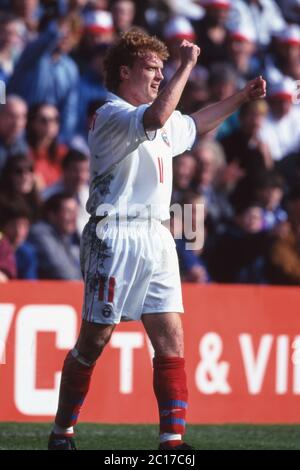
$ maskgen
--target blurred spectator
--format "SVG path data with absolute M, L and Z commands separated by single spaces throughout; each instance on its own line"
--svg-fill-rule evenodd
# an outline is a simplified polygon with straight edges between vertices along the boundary
M 85 208 L 89 193 L 89 188 L 88 184 L 89 178 L 89 161 L 86 155 L 76 150 L 71 149 L 67 154 L 62 163 L 63 173 L 62 179 L 53 185 L 45 189 L 43 193 L 43 199 L 46 200 L 58 193 L 67 193 L 75 198 L 78 204 L 77 227 L 78 234 L 81 234 L 85 225 L 89 219 L 89 215 Z
M 163 0 L 168 6 L 172 15 L 178 15 L 187 17 L 189 19 L 196 19 L 194 20 L 200 19 L 204 16 L 205 12 L 204 8 L 200 4 L 199 0 L 185 0 L 184 2 L 181 0 Z
M 29 215 L 30 220 L 34 221 L 38 219 L 40 215 L 41 202 L 36 185 L 34 171 L 34 163 L 28 154 L 18 154 L 10 158 L 9 158 L 3 170 L 0 180 L 0 197 L 4 200 L 9 201 L 13 201 L 18 204 L 22 204 L 26 209 Z
M 132 0 L 111 0 L 111 8 L 113 19 L 114 28 L 117 34 L 124 33 L 128 31 L 134 24 L 135 12 L 135 2 Z
M 277 0 L 281 8 L 283 15 L 285 19 L 288 23 L 300 23 L 300 0 Z
M 196 161 L 194 157 L 191 153 L 188 152 L 176 157 L 173 162 L 173 184 L 172 203 L 182 202 L 185 191 L 189 189 L 194 178 L 195 178 L 196 166 Z
M 254 78 L 259 74 L 260 68 L 258 60 L 254 56 L 254 54 L 256 47 L 253 36 L 250 29 L 245 27 L 244 28 L 240 28 L 233 31 L 230 31 L 228 39 L 228 57 L 237 74 L 238 88 L 242 88 L 245 86 L 246 82 Z
M 220 142 L 224 150 L 228 164 L 238 166 L 242 171 L 236 176 L 246 175 L 253 178 L 260 172 L 273 166 L 273 162 L 269 148 L 262 140 L 259 133 L 268 112 L 268 107 L 265 101 L 260 100 L 256 101 L 248 102 L 241 106 L 239 116 L 240 127 L 232 133 L 220 140 Z M 234 185 L 236 181 L 230 182 Z
M 61 163 L 66 154 L 68 149 L 65 145 L 58 142 L 59 126 L 60 119 L 58 109 L 54 106 L 47 103 L 41 103 L 31 107 L 29 111 L 27 129 L 27 140 L 30 147 L 30 152 L 35 164 L 35 171 L 37 178 L 39 189 L 43 189 L 59 180 L 62 174 L 62 170 Z
M 291 25 L 275 36 L 273 43 L 273 54 L 266 57 L 265 65 L 266 69 L 266 77 L 269 81 L 274 82 L 281 80 L 287 75 L 295 80 L 300 80 L 300 27 L 297 25 Z
M 68 0 L 67 5 L 69 12 L 71 12 L 82 13 L 87 6 L 88 8 L 88 6 L 90 2 L 89 0 Z
M 79 103 L 78 116 L 80 117 L 78 120 L 78 132 L 87 139 L 88 129 L 87 125 L 88 113 L 88 109 L 89 105 L 92 101 L 99 100 L 105 101 L 107 95 L 107 91 L 104 84 L 103 62 L 107 46 L 105 45 L 99 45 L 94 50 L 91 56 L 89 64 L 87 64 L 86 72 L 81 76 L 79 88 Z
M 193 155 L 195 156 L 197 163 L 197 168 L 193 184 L 193 189 L 199 194 L 203 195 L 205 199 L 207 213 L 212 225 L 212 230 L 221 230 L 225 221 L 232 216 L 232 212 L 226 194 L 219 189 L 219 182 L 226 165 L 225 158 L 222 148 L 217 142 L 203 140 L 193 149 Z
M 263 231 L 263 213 L 262 208 L 255 203 L 250 203 L 245 206 L 238 207 L 233 222 L 227 226 L 227 229 L 218 238 L 213 248 L 208 255 L 208 267 L 214 281 L 229 283 L 256 283 L 261 284 L 267 282 L 266 269 L 266 254 L 270 241 L 268 232 Z
M 172 14 L 179 14 L 173 8 L 174 0 L 143 0 L 143 2 L 139 1 L 135 1 L 136 5 L 135 26 L 141 27 L 148 31 L 150 34 L 154 34 L 162 38 L 162 32 L 165 24 L 168 20 Z
M 98 10 L 91 10 L 86 13 L 85 18 L 85 22 L 84 29 L 86 34 L 90 34 L 94 42 L 94 45 L 103 44 L 110 44 L 114 38 L 114 33 L 115 33 L 112 14 L 108 11 Z
M 209 96 L 207 84 L 207 74 L 201 76 L 196 79 L 188 81 L 185 87 L 181 97 L 180 102 L 178 107 L 182 113 L 190 115 L 197 111 L 206 105 L 207 101 L 208 103 Z
M 96 53 L 101 51 L 101 46 L 103 54 L 105 52 L 105 48 L 114 41 L 115 34 L 111 12 L 101 10 L 97 11 L 92 11 L 87 12 L 84 18 L 84 30 L 79 44 L 73 54 L 74 59 L 78 65 L 81 74 L 84 74 L 88 72 L 90 68 L 90 64 Z M 101 72 L 98 73 L 100 76 Z
M 3 235 L 1 225 L 1 215 L 0 217 L 0 283 L 8 281 L 10 279 L 16 278 L 16 273 L 17 271 L 16 266 L 16 262 L 13 250 L 7 238 Z
M 234 0 L 230 14 L 229 25 L 230 29 L 235 29 L 238 27 L 245 26 L 251 29 L 255 39 L 256 43 L 261 50 L 265 50 L 270 43 L 272 36 L 285 28 L 285 21 L 279 8 L 275 0 Z
M 300 186 L 300 152 L 295 152 L 297 153 L 292 153 L 278 162 L 276 166 L 281 175 L 283 176 L 286 183 L 286 191 L 288 192 L 293 189 Z
M 77 42 L 79 37 L 80 25 L 77 17 L 69 16 L 59 20 L 57 24 L 52 22 L 46 31 L 40 34 L 38 38 L 30 43 L 25 49 L 20 58 L 16 66 L 14 73 L 9 82 L 8 86 L 8 90 L 21 96 L 25 99 L 30 106 L 46 101 L 57 107 L 60 113 L 61 121 L 60 136 L 65 141 L 71 138 L 77 125 L 78 93 L 79 78 L 77 65 L 67 54 L 71 51 Z
M 24 134 L 27 118 L 27 105 L 20 97 L 12 95 L 7 96 L 6 105 L 0 105 L 0 173 L 8 158 L 12 155 L 19 153 L 26 152 L 28 147 L 24 138 Z
M 227 98 L 237 91 L 238 77 L 233 67 L 228 63 L 222 62 L 224 63 L 216 63 L 211 67 L 208 81 L 209 87 L 210 102 L 213 103 L 223 100 Z M 212 136 L 216 134 L 218 138 L 221 138 L 228 134 L 238 127 L 238 113 L 236 112 L 223 122 L 218 128 L 211 132 Z
M 4 14 L 0 12 L 0 79 L 6 83 L 7 83 L 13 72 L 16 63 L 24 47 L 25 35 L 25 26 L 18 18 L 10 14 Z
M 1 208 L 2 233 L 3 233 L 9 241 L 11 246 L 14 250 L 17 267 L 17 279 L 37 279 L 37 256 L 34 248 L 27 240 L 30 224 L 30 214 L 26 206 L 21 203 L 23 202 L 11 202 L 11 201 Z
M 284 193 L 284 181 L 281 175 L 273 171 L 268 171 L 260 174 L 257 178 L 254 185 L 254 197 L 263 210 L 263 222 L 264 220 L 263 228 L 266 230 L 271 230 L 279 224 L 286 221 L 287 217 L 287 213 L 282 206 L 282 201 Z
M 278 231 L 277 236 L 272 245 L 270 251 L 270 281 L 275 284 L 300 285 L 300 195 L 299 188 L 290 195 L 288 203 L 288 223 L 282 226 L 280 231 Z
M 190 22 L 184 17 L 177 16 L 171 18 L 165 25 L 163 31 L 163 36 L 168 48 L 168 49 L 170 55 L 168 60 L 163 69 L 163 74 L 166 81 L 170 80 L 180 65 L 181 61 L 180 56 L 180 46 L 183 40 L 194 42 L 196 38 L 194 30 Z M 202 66 L 196 65 L 193 69 L 189 77 L 189 83 L 191 82 L 199 84 L 207 79 L 208 74 L 206 69 Z M 191 107 L 194 104 L 189 103 Z
M 109 0 L 89 0 L 88 5 L 89 9 L 94 10 L 108 10 L 109 6 Z
M 295 89 L 293 80 L 287 77 L 282 80 L 269 86 L 268 101 L 270 109 L 269 114 L 263 124 L 260 134 L 261 139 L 267 144 L 271 152 L 272 158 L 277 161 L 282 159 L 290 153 L 297 151 L 300 147 L 300 108 L 293 104 L 293 97 Z
M 205 9 L 205 16 L 200 21 L 192 22 L 197 36 L 196 44 L 201 48 L 201 53 L 199 59 L 199 63 L 208 68 L 213 62 L 223 62 L 227 60 L 226 49 L 226 45 L 228 32 L 226 27 L 231 7 L 231 0 L 203 0 L 202 5 Z
M 75 199 L 66 194 L 58 193 L 47 200 L 44 207 L 44 220 L 43 220 L 32 226 L 29 239 L 37 251 L 38 257 L 38 264 L 39 278 L 44 279 L 71 279 L 78 280 L 82 278 L 79 264 L 79 238 L 76 231 L 77 209 L 77 203 Z
M 30 34 L 31 38 L 35 36 L 38 30 L 39 22 L 41 15 L 41 6 L 39 0 L 11 0 L 11 7 L 13 12 L 17 17 L 21 18 L 25 25 L 27 30 Z
M 210 102 L 217 102 L 225 99 L 233 94 L 237 89 L 237 75 L 235 71 L 231 65 L 224 62 L 220 62 L 213 65 L 210 70 L 209 81 Z
M 181 61 L 180 54 L 180 46 L 183 40 L 187 40 L 195 43 L 195 33 L 191 24 L 186 18 L 182 17 L 173 17 L 164 25 L 163 36 L 165 41 L 167 45 L 168 49 L 170 55 L 167 63 L 164 67 L 163 72 L 165 80 L 168 82 L 180 65 Z

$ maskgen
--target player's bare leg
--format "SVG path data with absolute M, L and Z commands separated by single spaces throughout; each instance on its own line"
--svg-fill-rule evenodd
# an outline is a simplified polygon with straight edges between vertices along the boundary
M 77 342 L 75 348 L 79 354 L 87 359 L 91 362 L 95 362 L 101 354 L 104 348 L 109 341 L 113 331 L 116 325 L 106 325 L 88 322 L 84 320 L 82 322 L 81 328 Z
M 48 449 L 53 450 L 75 450 L 75 445 L 73 439 L 73 426 L 76 424 L 81 407 L 88 392 L 92 374 L 96 361 L 101 354 L 105 346 L 109 341 L 115 325 L 106 325 L 91 323 L 83 321 L 81 327 L 80 334 L 74 349 L 69 352 L 64 362 L 61 381 L 59 399 L 59 403 L 52 434 L 50 436 Z
M 155 351 L 155 356 L 169 356 L 184 357 L 184 341 L 181 315 L 177 313 L 155 313 L 153 314 L 146 314 L 142 316 L 143 324 Z
M 160 449 L 190 449 L 190 446 L 182 442 L 182 437 L 185 431 L 185 419 L 188 395 L 186 381 L 186 376 L 184 366 L 184 342 L 181 318 L 179 313 L 163 313 L 147 314 L 142 316 L 142 320 L 146 331 L 152 343 L 155 353 L 153 361 L 154 374 L 153 377 L 153 385 L 158 404 L 160 419 Z

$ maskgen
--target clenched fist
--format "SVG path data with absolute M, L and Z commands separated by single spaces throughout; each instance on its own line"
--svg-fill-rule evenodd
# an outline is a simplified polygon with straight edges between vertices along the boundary
M 263 76 L 260 76 L 248 82 L 243 91 L 245 92 L 247 100 L 250 100 L 248 101 L 264 98 L 266 95 L 266 81 L 261 77 Z
M 189 40 L 183 40 L 180 46 L 180 50 L 181 64 L 184 66 L 191 65 L 192 67 L 196 65 L 199 56 L 201 51 L 199 47 L 193 43 L 188 41 Z

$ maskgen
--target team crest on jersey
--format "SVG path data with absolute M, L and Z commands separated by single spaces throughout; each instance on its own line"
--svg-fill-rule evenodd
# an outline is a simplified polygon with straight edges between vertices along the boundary
M 113 313 L 113 307 L 111 305 L 107 304 L 103 307 L 102 311 L 102 315 L 106 318 L 109 318 Z
M 169 141 L 167 133 L 165 129 L 163 128 L 161 131 L 161 135 L 163 140 L 166 144 L 167 145 L 170 147 L 170 141 Z

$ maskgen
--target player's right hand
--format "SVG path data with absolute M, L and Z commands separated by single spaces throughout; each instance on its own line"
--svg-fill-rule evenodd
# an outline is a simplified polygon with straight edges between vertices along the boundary
M 196 65 L 199 56 L 201 52 L 201 49 L 195 44 L 187 40 L 183 40 L 180 46 L 180 51 L 181 63 L 184 67 L 185 66 L 191 65 L 192 67 Z

